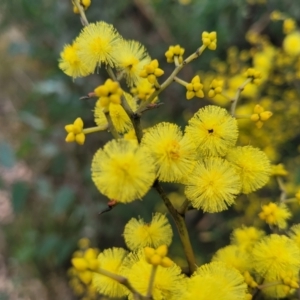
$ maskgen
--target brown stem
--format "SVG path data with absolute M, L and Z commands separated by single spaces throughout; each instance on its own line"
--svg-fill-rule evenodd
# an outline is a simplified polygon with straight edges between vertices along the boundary
M 184 252 L 188 263 L 189 269 L 189 275 L 191 275 L 196 269 L 196 265 L 194 253 L 192 247 L 189 236 L 185 221 L 184 214 L 180 214 L 174 207 L 168 198 L 166 194 L 160 184 L 158 180 L 156 180 L 153 186 L 157 191 L 161 197 L 173 218 L 179 234 L 180 239 L 182 243 Z

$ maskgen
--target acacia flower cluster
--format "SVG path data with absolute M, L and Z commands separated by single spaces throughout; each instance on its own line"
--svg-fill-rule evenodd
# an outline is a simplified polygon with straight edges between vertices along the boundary
M 132 218 L 125 226 L 123 235 L 127 249 L 114 247 L 100 251 L 86 245 L 74 253 L 70 273 L 73 290 L 78 285 L 77 295 L 93 299 L 96 292 L 111 298 L 174 300 L 179 299 L 191 300 L 202 299 L 247 300 L 260 293 L 275 299 L 287 297 L 299 289 L 300 253 L 300 233 L 299 224 L 294 226 L 285 234 L 279 231 L 288 227 L 288 221 L 292 216 L 287 204 L 299 201 L 299 193 L 289 199 L 281 178 L 288 174 L 284 167 L 272 167 L 267 154 L 247 140 L 240 138 L 238 119 L 243 118 L 238 112 L 238 101 L 244 91 L 250 86 L 249 93 L 256 91 L 258 84 L 264 82 L 264 76 L 271 68 L 270 61 L 264 62 L 265 69 L 256 68 L 261 62 L 261 56 L 257 55 L 253 60 L 255 67 L 247 68 L 243 79 L 242 70 L 231 80 L 233 96 L 228 94 L 229 89 L 224 77 L 219 76 L 207 79 L 196 74 L 189 83 L 178 77 L 178 73 L 188 64 L 208 50 L 215 50 L 217 46 L 217 33 L 204 31 L 199 39 L 199 48 L 184 59 L 184 49 L 179 45 L 169 47 L 165 54 L 168 63 L 174 63 L 174 71 L 161 83 L 156 79 L 164 74 L 157 59 L 151 59 L 145 47 L 136 41 L 124 39 L 111 24 L 102 21 L 89 24 L 83 11 L 90 5 L 88 1 L 73 0 L 85 26 L 72 43 L 64 47 L 58 64 L 64 73 L 73 78 L 88 76 L 104 66 L 110 78 L 94 87 L 87 97 L 95 99 L 94 117 L 97 127 L 85 128 L 81 117 L 65 127 L 67 134 L 66 141 L 84 144 L 86 133 L 107 130 L 111 132 L 112 138 L 99 148 L 92 159 L 91 176 L 99 192 L 107 198 L 109 210 L 116 204 L 125 204 L 142 199 L 152 188 L 156 190 L 173 218 L 182 244 L 188 267 L 185 273 L 175 260 L 168 257 L 168 247 L 172 245 L 173 232 L 167 217 L 159 213 L 153 213 L 151 222 L 145 222 L 142 217 Z M 201 210 L 206 213 L 219 213 L 240 202 L 240 195 L 249 195 L 265 186 L 272 174 L 277 180 L 281 194 L 278 201 L 263 205 L 258 217 L 270 226 L 272 234 L 253 226 L 242 226 L 233 230 L 230 244 L 217 250 L 210 262 L 198 267 L 184 218 L 189 209 Z M 226 109 L 220 106 L 199 104 L 196 110 L 182 127 L 172 122 L 161 122 L 144 129 L 141 120 L 144 112 L 160 107 L 159 96 L 173 81 L 186 87 L 186 99 L 210 97 L 217 102 L 220 96 L 230 101 L 230 107 Z M 246 115 L 246 119 L 254 121 L 259 129 L 273 114 L 257 104 L 252 115 Z M 166 182 L 175 185 L 180 184 L 185 197 L 179 197 L 181 203 L 175 206 L 169 198 L 162 185 Z M 293 33 L 295 24 L 287 19 L 283 28 L 290 37 Z M 258 37 L 252 33 L 251 41 L 257 41 Z M 231 59 L 237 54 L 233 51 L 228 55 Z M 210 82 L 208 89 L 205 88 L 205 81 Z M 275 55 L 269 48 L 266 53 Z

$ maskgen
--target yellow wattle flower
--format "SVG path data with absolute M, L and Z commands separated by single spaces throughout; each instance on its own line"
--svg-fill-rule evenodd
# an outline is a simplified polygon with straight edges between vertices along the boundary
M 154 162 L 147 150 L 128 140 L 123 140 L 119 139 L 108 142 L 103 149 L 98 150 L 94 156 L 92 163 L 92 178 L 95 184 L 101 193 L 118 202 L 126 203 L 131 202 L 137 199 L 141 199 L 148 191 L 152 185 L 155 179 L 155 167 Z
M 113 49 L 113 54 L 116 59 L 116 66 L 120 73 L 126 78 L 127 84 L 131 87 L 139 84 L 142 79 L 140 74 L 145 65 L 150 63 L 151 59 L 147 52 L 145 47 L 137 41 L 131 40 L 123 40 L 118 46 Z
M 101 67 L 101 64 L 109 65 L 110 66 L 114 66 L 116 62 L 116 58 L 113 54 L 113 50 L 122 40 L 120 36 L 116 30 L 112 25 L 102 21 L 94 23 L 91 23 L 83 28 L 81 32 L 76 41 L 78 48 L 78 57 L 84 64 L 87 68 L 90 73 L 94 72 L 96 67 Z
M 263 278 L 268 278 L 268 281 L 275 281 L 280 279 L 282 272 L 291 272 L 291 274 L 298 274 L 300 267 L 300 250 L 294 241 L 286 236 L 284 235 L 272 234 L 266 237 L 265 237 L 258 242 L 254 247 L 251 253 L 252 266 L 255 272 Z
M 198 209 L 203 209 L 203 211 L 213 213 L 225 210 L 234 203 L 236 196 L 240 193 L 241 185 L 240 177 L 233 166 L 229 162 L 217 157 L 211 157 L 199 161 L 192 173 L 188 176 L 185 189 L 185 194 L 188 200 L 191 202 L 192 206 Z
M 236 119 L 230 116 L 226 110 L 217 106 L 210 105 L 201 109 L 189 120 L 189 124 L 185 130 L 186 134 L 195 142 L 198 148 L 199 154 L 202 156 L 222 156 L 226 155 L 227 151 L 235 145 L 238 135 L 238 129 Z
M 156 164 L 158 169 L 158 176 L 159 180 L 167 182 L 180 182 L 183 177 L 187 176 L 194 168 L 196 161 L 196 149 L 193 140 L 188 137 L 183 135 L 179 127 L 175 124 L 163 122 L 147 130 L 142 139 L 142 145 L 148 149 Z
M 203 265 L 197 269 L 190 279 L 188 279 L 186 293 L 181 299 L 188 300 L 206 300 L 210 299 L 235 300 L 245 300 L 247 287 L 245 283 L 242 275 L 233 267 L 229 266 L 222 262 L 211 262 L 211 263 Z
M 172 231 L 171 225 L 170 225 L 166 216 L 159 213 L 155 213 L 152 218 L 151 223 L 145 223 L 143 219 L 139 218 L 140 219 L 132 218 L 125 226 L 123 235 L 127 246 L 130 250 L 136 250 L 147 246 L 151 247 L 156 248 L 163 244 L 167 245 L 167 246 L 171 244 L 173 234 Z
M 85 64 L 79 57 L 78 55 L 78 51 L 79 47 L 77 42 L 75 42 L 71 45 L 65 45 L 64 49 L 63 50 L 60 54 L 61 58 L 59 60 L 59 67 L 66 75 L 70 76 L 75 79 L 75 78 L 80 77 L 84 77 L 90 74 L 91 72 Z
M 108 271 L 114 274 L 121 275 L 122 264 L 127 254 L 128 254 L 126 250 L 122 248 L 117 248 L 113 247 L 115 248 L 110 248 L 105 250 L 99 254 L 98 259 L 101 269 Z M 95 272 L 93 275 L 93 284 L 96 289 L 100 293 L 113 298 L 118 297 L 118 298 L 126 296 L 129 292 L 122 284 L 115 280 L 107 276 Z
M 238 172 L 241 178 L 242 184 L 242 193 L 248 194 L 264 186 L 268 182 L 271 172 L 271 167 L 270 162 L 265 153 L 257 148 L 250 146 L 240 147 L 233 148 L 227 153 L 226 159 L 234 165 L 235 165 Z

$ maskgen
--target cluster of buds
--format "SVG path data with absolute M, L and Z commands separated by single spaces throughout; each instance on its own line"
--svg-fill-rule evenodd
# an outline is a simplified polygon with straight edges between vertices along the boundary
M 286 224 L 285 220 L 289 218 L 291 214 L 288 210 L 284 209 L 284 204 L 277 205 L 276 203 L 272 202 L 268 203 L 270 204 L 264 205 L 262 206 L 262 210 L 259 214 L 259 219 L 264 220 L 267 224 L 272 225 L 276 225 L 280 227 L 281 228 L 285 228 Z M 280 225 L 280 220 L 284 221 Z
M 263 107 L 257 104 L 254 108 L 253 113 L 250 118 L 256 124 L 257 128 L 261 128 L 263 125 L 265 121 L 266 121 L 273 115 L 271 111 L 265 111 Z
M 208 97 L 212 98 L 216 96 L 217 94 L 221 94 L 222 92 L 223 86 L 223 82 L 224 84 L 223 80 L 219 80 L 215 79 L 211 82 L 210 87 L 210 89 L 208 93 Z
M 155 89 L 151 83 L 148 82 L 150 81 L 145 80 L 141 80 L 141 82 L 136 86 L 131 89 L 131 93 L 135 95 L 138 98 L 143 101 L 147 100 L 147 99 L 155 90 Z M 157 96 L 154 100 L 154 102 L 158 100 Z
M 149 247 L 145 247 L 144 250 L 146 261 L 150 264 L 154 266 L 161 266 L 167 268 L 172 266 L 173 262 L 170 258 L 167 257 L 168 249 L 166 245 L 161 245 L 156 249 Z
M 159 68 L 159 64 L 157 59 L 153 59 L 148 65 L 144 66 L 143 70 L 141 71 L 140 76 L 143 78 L 147 78 L 148 80 L 151 84 L 155 84 L 157 81 L 157 77 L 163 76 L 164 72 L 163 70 Z
M 245 77 L 250 78 L 251 78 L 251 82 L 258 85 L 261 81 L 262 76 L 260 71 L 258 71 L 253 68 L 248 68 L 245 73 Z
M 69 143 L 72 142 L 76 142 L 81 145 L 83 145 L 85 141 L 85 134 L 83 131 L 84 124 L 81 118 L 77 118 L 74 122 L 73 124 L 69 124 L 65 126 L 65 130 L 67 131 L 67 136 L 65 140 L 65 141 Z
M 288 288 L 287 291 L 287 292 L 291 289 L 298 289 L 299 287 L 298 281 L 296 276 L 294 275 L 290 272 L 282 272 L 282 274 L 280 274 L 281 279 L 284 285 Z
M 217 35 L 215 31 L 209 33 L 205 31 L 202 34 L 202 39 L 203 45 L 207 47 L 208 49 L 212 50 L 216 50 L 217 44 Z
M 80 249 L 73 253 L 72 263 L 72 267 L 68 270 L 69 282 L 70 286 L 77 296 L 84 296 L 90 299 L 96 299 L 97 292 L 95 288 L 92 284 L 93 273 L 98 270 L 99 264 L 97 257 L 100 249 L 94 248 L 89 248 L 90 241 L 85 238 L 81 238 L 78 243 Z
M 278 165 L 273 165 L 272 168 L 271 174 L 274 176 L 286 177 L 288 175 L 288 171 L 285 168 L 283 164 L 276 164 Z
M 179 46 L 181 45 L 178 45 L 174 46 L 170 46 L 168 50 L 165 53 L 166 58 L 168 63 L 172 63 L 177 60 L 178 65 L 179 64 L 182 64 L 183 60 L 183 55 L 185 51 L 185 49 L 181 47 Z
M 203 98 L 204 96 L 203 87 L 203 83 L 202 85 L 200 81 L 200 77 L 199 75 L 195 75 L 197 76 L 193 77 L 192 81 L 186 85 L 187 93 L 186 91 L 186 96 L 187 100 L 189 100 L 196 96 L 196 97 Z
M 79 5 L 85 10 L 87 10 L 91 4 L 91 0 L 79 0 Z M 77 5 L 73 2 L 75 1 L 72 1 L 73 5 L 73 11 L 75 14 L 79 14 L 80 13 L 78 8 Z
M 97 101 L 97 105 L 104 108 L 108 109 L 110 103 L 119 104 L 121 104 L 121 97 L 123 93 L 122 89 L 120 87 L 119 83 L 114 81 L 110 79 L 107 79 L 104 84 L 98 87 L 94 90 L 95 94 L 95 95 L 99 97 L 99 100 Z

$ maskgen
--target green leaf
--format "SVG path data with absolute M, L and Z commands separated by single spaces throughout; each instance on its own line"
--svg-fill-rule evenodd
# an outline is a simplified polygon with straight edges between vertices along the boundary
M 74 202 L 75 198 L 75 193 L 71 188 L 67 186 L 62 186 L 58 191 L 55 197 L 53 205 L 53 213 L 56 215 L 58 215 L 66 212 L 70 205 Z
M 3 167 L 11 168 L 14 166 L 15 162 L 15 154 L 14 150 L 11 145 L 5 142 L 1 142 L 0 145 L 0 165 L 5 166 Z
M 12 202 L 15 214 L 21 212 L 24 208 L 28 195 L 29 191 L 29 187 L 27 183 L 23 182 L 17 182 L 12 185 Z
M 48 258 L 51 254 L 55 254 L 58 250 L 59 240 L 60 240 L 58 236 L 54 234 L 49 234 L 45 236 L 44 237 L 39 245 L 38 258 L 39 259 L 43 259 Z

